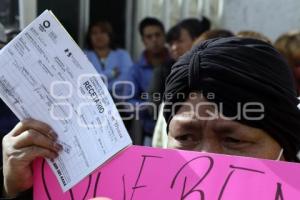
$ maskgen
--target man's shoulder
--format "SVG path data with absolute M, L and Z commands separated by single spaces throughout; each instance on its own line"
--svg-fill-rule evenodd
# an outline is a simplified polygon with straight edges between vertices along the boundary
M 114 54 L 115 54 L 119 56 L 129 56 L 129 53 L 124 49 L 118 48 L 114 50 L 113 49 Z
M 91 56 L 95 55 L 95 51 L 90 49 L 85 49 L 83 50 L 84 54 L 88 57 L 92 57 Z
M 130 71 L 134 72 L 143 71 L 144 66 L 142 64 L 138 63 L 134 63 L 130 69 Z

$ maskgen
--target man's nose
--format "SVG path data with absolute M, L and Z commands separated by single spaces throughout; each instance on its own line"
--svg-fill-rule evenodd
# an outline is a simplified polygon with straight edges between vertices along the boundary
M 157 42 L 158 41 L 158 37 L 157 36 L 153 36 L 152 38 L 152 42 Z

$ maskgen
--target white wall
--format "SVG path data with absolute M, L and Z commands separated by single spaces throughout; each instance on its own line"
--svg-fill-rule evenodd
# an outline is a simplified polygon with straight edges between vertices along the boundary
M 22 30 L 23 29 L 35 19 L 37 15 L 37 0 L 19 0 L 19 5 L 20 23 L 20 30 Z
M 149 16 L 155 17 L 161 20 L 164 24 L 167 31 L 172 26 L 182 19 L 189 17 L 199 17 L 203 14 L 210 18 L 216 25 L 215 21 L 218 19 L 219 13 L 219 6 L 222 3 L 219 3 L 227 0 L 134 0 L 127 0 L 127 12 L 135 12 L 135 18 L 133 22 L 128 14 L 127 25 L 127 43 L 126 47 L 132 54 L 134 59 L 138 58 L 140 54 L 143 49 L 143 45 L 138 31 L 138 24 L 144 17 Z M 130 3 L 135 4 L 135 10 L 130 10 L 129 7 L 131 7 Z M 133 35 L 129 34 L 133 31 Z
M 300 29 L 300 0 L 224 0 L 223 15 L 220 22 L 219 21 L 220 26 L 236 32 L 244 29 L 249 30 L 255 30 L 263 33 L 267 36 L 274 40 L 281 34 L 290 30 Z

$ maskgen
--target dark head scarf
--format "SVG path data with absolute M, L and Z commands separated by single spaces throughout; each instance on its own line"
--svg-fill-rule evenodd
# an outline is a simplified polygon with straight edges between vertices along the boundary
M 264 42 L 254 39 L 229 37 L 231 38 L 214 39 L 206 41 L 194 47 L 192 50 L 181 57 L 178 62 L 173 65 L 171 73 L 166 82 L 164 115 L 168 125 L 173 116 L 171 115 L 172 105 L 177 102 L 184 102 L 189 93 L 195 91 L 200 92 L 206 97 L 208 93 L 214 93 L 215 98 L 207 100 L 217 104 L 222 103 L 223 105 L 222 111 L 225 116 L 234 116 L 237 112 L 238 103 L 243 105 L 248 102 L 260 102 L 264 107 L 264 118 L 260 120 L 248 120 L 243 118 L 236 120 L 241 123 L 264 130 L 274 138 L 284 149 L 285 158 L 290 161 L 299 161 L 296 156 L 300 148 L 300 112 L 297 107 L 299 101 L 297 98 L 295 86 L 290 69 L 285 61 L 279 53 L 270 45 Z M 182 95 L 175 95 L 179 93 L 184 93 L 185 97 Z

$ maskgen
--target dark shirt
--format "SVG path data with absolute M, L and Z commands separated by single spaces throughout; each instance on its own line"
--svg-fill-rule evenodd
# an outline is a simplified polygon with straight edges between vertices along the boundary
M 12 111 L 8 108 L 4 102 L 0 99 L 0 134 L 1 142 L 5 134 L 6 134 L 13 129 L 15 125 L 19 122 L 18 118 L 14 115 Z M 2 153 L 1 154 L 0 159 L 1 166 L 2 164 Z M 2 145 L 0 145 L 1 147 L 1 152 L 2 152 Z
M 148 107 L 146 103 L 151 101 L 151 98 L 147 98 L 150 84 L 153 76 L 153 70 L 158 67 L 159 67 L 170 60 L 167 50 L 162 53 L 161 58 L 161 64 L 158 66 L 153 66 L 151 60 L 151 56 L 144 51 L 139 60 L 129 71 L 125 80 L 130 82 L 133 84 L 131 85 L 126 84 L 124 91 L 124 96 L 131 96 L 131 98 L 127 99 L 126 102 L 132 104 L 135 109 L 138 110 L 139 117 L 143 124 L 143 130 L 145 135 L 152 136 L 155 125 L 155 121 L 153 117 L 146 107 Z
M 164 93 L 165 87 L 165 82 L 167 78 L 171 71 L 171 69 L 173 65 L 175 62 L 174 60 L 169 60 L 169 61 L 162 65 L 163 66 L 156 67 L 153 71 L 153 75 L 152 79 L 150 83 L 149 90 L 149 96 L 152 98 L 151 101 L 157 104 L 159 104 L 162 102 L 162 98 Z M 159 96 L 160 98 L 157 97 Z

